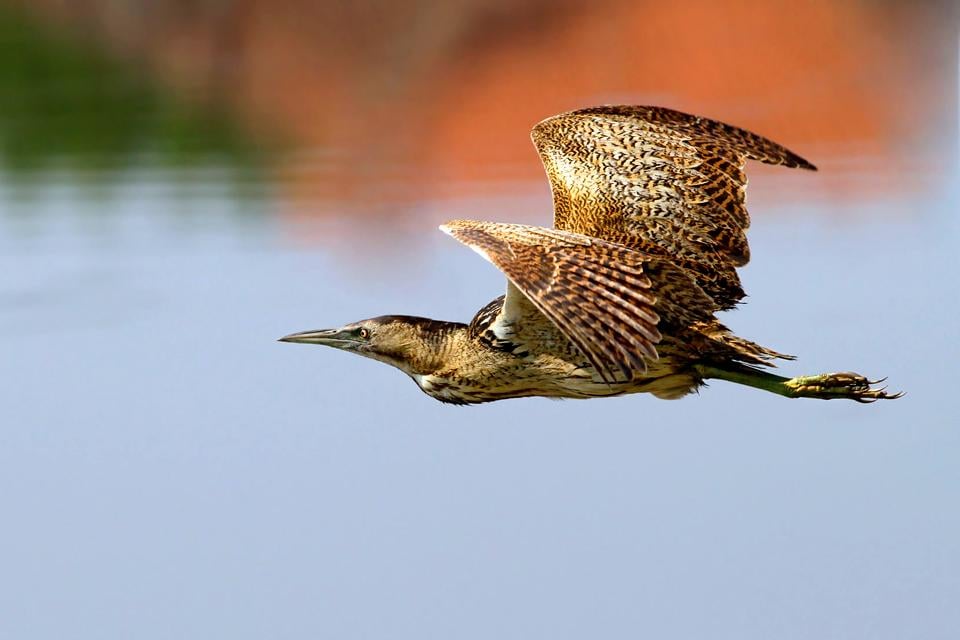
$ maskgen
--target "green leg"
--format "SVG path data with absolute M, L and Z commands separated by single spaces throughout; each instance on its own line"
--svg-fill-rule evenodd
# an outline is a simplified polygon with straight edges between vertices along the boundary
M 872 387 L 882 381 L 872 381 L 861 375 L 849 372 L 787 378 L 746 366 L 727 369 L 708 365 L 697 365 L 696 369 L 702 378 L 720 379 L 768 391 L 790 398 L 849 399 L 864 403 L 868 403 L 881 399 L 895 399 L 901 397 L 903 393 L 887 394 L 884 388 L 876 389 Z

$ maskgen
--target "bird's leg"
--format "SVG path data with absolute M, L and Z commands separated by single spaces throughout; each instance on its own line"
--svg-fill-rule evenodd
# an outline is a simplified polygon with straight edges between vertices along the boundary
M 732 367 L 728 369 L 709 365 L 697 365 L 696 369 L 702 378 L 720 379 L 761 389 L 791 398 L 849 399 L 864 403 L 873 402 L 880 399 L 895 399 L 901 397 L 902 393 L 887 394 L 884 387 L 873 388 L 883 380 L 872 381 L 861 375 L 850 372 L 834 373 L 787 378 L 745 366 Z

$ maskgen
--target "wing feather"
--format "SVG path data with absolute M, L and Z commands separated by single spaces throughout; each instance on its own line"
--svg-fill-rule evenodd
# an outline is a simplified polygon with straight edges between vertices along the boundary
M 550 180 L 554 202 L 554 225 L 557 229 L 576 232 L 614 242 L 648 254 L 671 257 L 677 265 L 692 272 L 698 283 L 723 308 L 729 308 L 744 296 L 735 268 L 749 262 L 749 247 L 745 233 L 750 221 L 745 202 L 745 160 L 752 159 L 767 163 L 814 170 L 814 166 L 786 148 L 756 134 L 724 123 L 658 107 L 609 106 L 584 109 L 548 118 L 534 127 L 531 134 Z
M 479 253 L 503 272 L 510 282 L 504 308 L 512 304 L 511 298 L 521 295 L 562 332 L 580 351 L 604 381 L 630 380 L 646 371 L 647 363 L 657 359 L 656 345 L 662 340 L 658 326 L 663 322 L 687 322 L 710 317 L 715 308 L 712 301 L 689 276 L 659 257 L 647 255 L 614 243 L 576 233 L 520 225 L 458 220 L 444 224 L 441 229 Z M 660 284 L 671 299 L 662 301 L 658 296 Z

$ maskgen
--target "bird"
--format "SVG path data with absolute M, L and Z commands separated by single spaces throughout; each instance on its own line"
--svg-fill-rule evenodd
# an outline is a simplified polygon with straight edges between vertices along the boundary
M 554 228 L 488 221 L 451 220 L 439 228 L 483 257 L 506 276 L 506 292 L 481 308 L 469 323 L 440 321 L 416 316 L 388 315 L 353 322 L 335 329 L 298 332 L 279 339 L 284 342 L 324 345 L 383 362 L 403 371 L 428 395 L 446 404 L 476 404 L 517 397 L 596 398 L 648 392 L 661 399 L 679 399 L 718 379 L 794 398 L 849 399 L 864 403 L 900 397 L 859 373 L 843 372 L 786 378 L 770 372 L 776 361 L 794 358 L 735 335 L 715 315 L 733 309 L 745 296 L 736 270 L 751 258 L 746 233 L 750 222 L 745 199 L 747 160 L 814 171 L 817 167 L 779 144 L 742 128 L 663 107 L 619 105 L 583 108 L 547 118 L 534 126 L 530 134 L 551 185 Z

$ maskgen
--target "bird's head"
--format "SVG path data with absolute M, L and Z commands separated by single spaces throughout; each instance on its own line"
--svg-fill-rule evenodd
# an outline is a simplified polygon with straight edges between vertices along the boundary
M 431 372 L 437 367 L 449 337 L 456 329 L 465 329 L 465 325 L 409 316 L 382 316 L 348 324 L 340 328 L 299 332 L 279 339 L 284 342 L 325 345 L 384 362 L 400 369 L 411 375 Z

